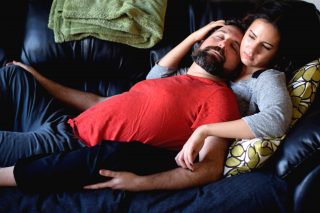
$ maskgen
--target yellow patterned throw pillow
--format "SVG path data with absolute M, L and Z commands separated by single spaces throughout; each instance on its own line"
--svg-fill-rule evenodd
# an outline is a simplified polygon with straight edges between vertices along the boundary
M 224 170 L 224 175 L 228 177 L 242 173 L 250 172 L 252 169 L 260 167 L 277 149 L 281 142 L 285 137 L 284 135 L 283 137 L 275 138 L 266 137 L 260 138 L 236 140 L 232 144 L 229 149 Z M 293 105 L 293 115 L 290 127 L 292 127 L 307 110 L 315 98 L 316 93 L 320 80 L 320 58 L 307 64 L 296 71 L 288 83 L 288 89 Z
M 293 115 L 292 119 L 291 128 L 298 120 L 307 110 L 314 100 L 315 99 L 316 91 L 319 85 L 320 77 L 320 73 L 319 68 L 320 58 L 306 65 L 297 71 L 292 79 L 288 82 L 288 88 L 293 104 Z

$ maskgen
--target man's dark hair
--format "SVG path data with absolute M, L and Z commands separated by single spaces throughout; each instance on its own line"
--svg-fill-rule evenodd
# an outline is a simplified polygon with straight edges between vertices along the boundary
M 237 27 L 241 32 L 245 33 L 246 29 L 246 27 L 244 23 L 240 20 L 236 19 L 230 19 L 225 21 L 225 25 L 231 25 Z
M 225 25 L 229 25 L 237 27 L 242 33 L 245 33 L 246 29 L 246 25 L 241 20 L 235 19 L 228 19 L 230 20 L 225 20 Z M 219 26 L 217 27 L 216 27 L 209 31 L 208 33 L 204 39 L 205 40 L 207 38 L 214 32 L 220 28 L 222 27 Z

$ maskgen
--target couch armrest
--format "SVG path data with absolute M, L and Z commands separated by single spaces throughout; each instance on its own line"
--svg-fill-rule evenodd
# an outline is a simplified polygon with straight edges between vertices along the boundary
M 301 183 L 308 174 L 315 168 L 319 165 L 320 159 L 320 109 L 319 111 L 320 103 L 320 92 L 318 90 L 314 101 L 306 113 L 295 125 L 288 133 L 285 139 L 273 157 L 266 163 L 265 167 L 272 170 L 280 177 L 287 180 L 291 184 L 296 186 Z
M 313 169 L 303 180 L 296 188 L 294 192 L 293 199 L 294 206 L 293 207 L 293 212 L 297 213 L 308 212 L 312 212 L 316 211 L 317 208 L 318 210 L 318 204 L 317 200 L 319 199 L 320 195 L 320 165 L 319 165 Z

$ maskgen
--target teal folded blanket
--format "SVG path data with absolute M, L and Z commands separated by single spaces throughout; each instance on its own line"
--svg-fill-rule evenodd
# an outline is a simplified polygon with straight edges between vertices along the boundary
M 86 37 L 91 36 L 101 39 L 125 44 L 139 48 L 149 48 L 153 46 L 162 39 L 167 0 L 53 0 L 50 12 L 48 27 L 54 31 L 54 38 L 57 43 L 75 40 L 79 40 Z

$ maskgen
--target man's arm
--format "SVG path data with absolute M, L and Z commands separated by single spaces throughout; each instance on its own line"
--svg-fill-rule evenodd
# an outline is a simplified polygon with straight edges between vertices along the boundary
M 12 64 L 22 67 L 25 70 L 31 73 L 40 84 L 54 97 L 63 103 L 67 105 L 80 111 L 81 112 L 98 103 L 106 99 L 106 97 L 102 97 L 95 94 L 74 89 L 64 86 L 47 78 L 42 75 L 32 67 L 24 64 L 20 62 L 13 61 Z
M 194 171 L 187 170 L 179 167 L 175 169 L 147 176 L 138 176 L 132 173 L 126 172 L 117 172 L 106 170 L 101 170 L 100 174 L 107 177 L 112 177 L 112 179 L 108 181 L 84 187 L 87 189 L 93 189 L 106 188 L 119 189 L 133 191 L 158 190 L 165 190 L 182 189 L 206 184 L 217 180 L 222 177 L 225 160 L 226 152 L 229 144 L 227 140 L 225 139 L 214 137 L 208 137 L 205 142 L 205 144 L 199 155 L 199 162 L 194 164 Z

